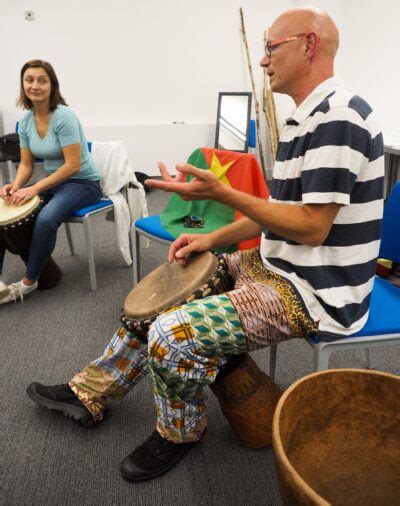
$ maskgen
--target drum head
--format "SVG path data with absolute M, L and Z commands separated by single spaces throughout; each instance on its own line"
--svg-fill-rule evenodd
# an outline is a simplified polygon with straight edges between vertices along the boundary
M 7 204 L 3 199 L 0 199 L 0 226 L 8 225 L 21 219 L 28 215 L 37 208 L 40 202 L 40 196 L 36 196 L 26 203 L 22 205 L 18 206 L 12 205 Z
M 125 301 L 124 308 L 124 312 L 127 317 L 133 319 L 139 319 L 151 317 L 162 312 L 163 309 L 168 308 L 188 297 L 209 280 L 217 269 L 218 259 L 215 255 L 209 252 L 205 252 L 193 256 L 187 265 L 182 266 L 175 262 L 171 264 L 165 263 L 160 266 L 149 274 L 138 283 L 129 294 Z

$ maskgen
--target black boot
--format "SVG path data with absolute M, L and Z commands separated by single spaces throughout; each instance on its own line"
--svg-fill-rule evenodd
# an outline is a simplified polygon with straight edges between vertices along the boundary
M 122 476 L 126 479 L 133 482 L 150 480 L 163 474 L 175 466 L 182 458 L 197 442 L 177 444 L 165 439 L 155 430 L 148 439 L 147 439 L 122 461 L 120 468 Z
M 36 382 L 33 382 L 27 388 L 27 394 L 33 401 L 42 407 L 55 411 L 59 411 L 65 416 L 72 418 L 85 428 L 89 428 L 94 426 L 96 422 L 92 415 L 67 384 L 51 386 L 46 386 Z

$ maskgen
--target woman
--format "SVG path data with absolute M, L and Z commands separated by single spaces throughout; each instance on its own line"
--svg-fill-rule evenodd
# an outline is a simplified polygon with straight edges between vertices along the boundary
M 62 222 L 72 216 L 77 209 L 94 204 L 100 199 L 102 194 L 99 182 L 100 174 L 91 159 L 80 121 L 67 105 L 59 90 L 59 83 L 52 66 L 47 62 L 40 60 L 31 60 L 21 68 L 19 105 L 28 110 L 21 121 L 19 128 L 21 159 L 15 179 L 11 184 L 6 184 L 0 191 L 0 195 L 11 205 L 21 205 L 39 194 L 43 197 L 46 203 L 36 218 L 30 250 L 26 273 L 22 280 L 9 286 L 8 294 L 0 299 L 0 305 L 20 299 L 37 288 L 37 281 L 46 262 L 54 250 L 57 231 Z M 46 177 L 31 186 L 24 186 L 32 176 L 35 158 L 43 158 Z

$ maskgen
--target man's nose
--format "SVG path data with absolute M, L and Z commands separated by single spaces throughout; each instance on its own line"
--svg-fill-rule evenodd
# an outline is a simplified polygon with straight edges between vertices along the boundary
M 260 66 L 264 67 L 268 67 L 271 61 L 270 57 L 268 55 L 264 55 L 260 62 Z

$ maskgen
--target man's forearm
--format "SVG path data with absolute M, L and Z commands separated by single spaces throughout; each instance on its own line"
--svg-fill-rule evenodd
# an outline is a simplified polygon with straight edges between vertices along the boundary
M 288 239 L 304 244 L 315 246 L 321 243 L 324 239 L 329 231 L 335 216 L 340 206 L 335 204 L 293 205 L 269 202 L 222 185 L 221 184 L 216 200 L 237 210 L 254 222 L 259 224 L 261 228 L 266 228 L 270 231 Z M 320 211 L 323 206 L 325 208 L 323 212 Z
M 244 217 L 239 220 L 222 228 L 210 233 L 210 238 L 212 241 L 214 247 L 227 246 L 238 243 L 245 240 L 251 239 L 260 235 L 261 233 L 261 227 L 257 223 L 246 217 Z

